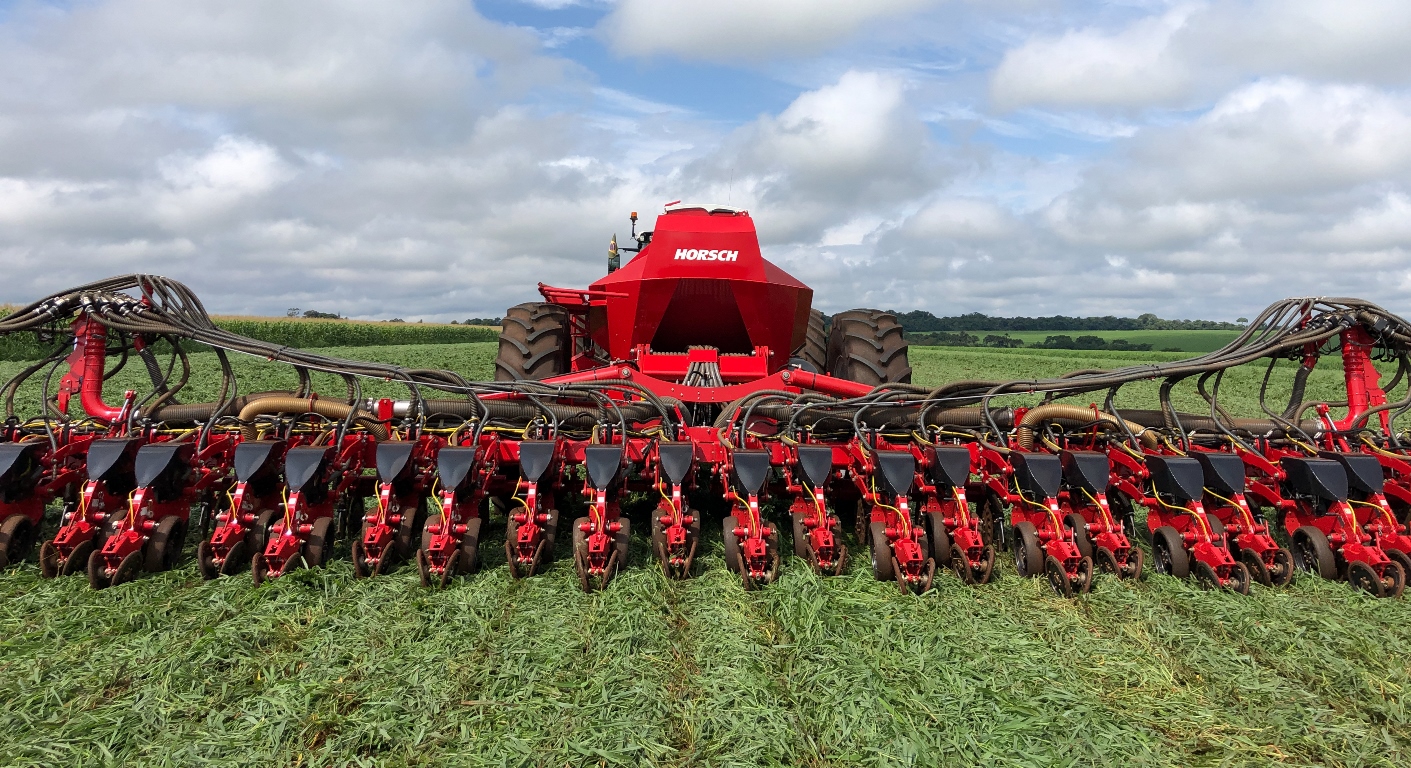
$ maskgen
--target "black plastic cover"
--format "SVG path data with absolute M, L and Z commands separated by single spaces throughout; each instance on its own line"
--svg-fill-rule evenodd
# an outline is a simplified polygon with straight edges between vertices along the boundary
M 376 468 L 379 479 L 383 482 L 391 482 L 399 479 L 410 464 L 410 459 L 416 446 L 416 441 L 386 441 L 378 444 L 376 450 Z
M 691 469 L 694 456 L 694 444 L 690 442 L 664 442 L 658 444 L 658 453 L 661 466 L 670 481 L 674 485 L 679 485 L 685 480 Z
M 1204 473 L 1199 462 L 1195 459 L 1186 457 L 1158 456 L 1146 456 L 1146 463 L 1158 494 L 1171 497 L 1180 502 L 1202 499 L 1204 492 Z
M 1073 451 L 1065 450 L 1060 455 L 1064 479 L 1070 487 L 1084 490 L 1094 495 L 1106 492 L 1110 472 L 1108 459 L 1105 453 L 1089 451 Z
M 1062 471 L 1060 456 L 1043 453 L 1025 453 L 1014 451 L 1009 454 L 1010 461 L 1015 470 L 1015 477 L 1020 489 L 1035 500 L 1057 497 L 1061 483 Z
M 965 448 L 950 446 L 943 446 L 932 449 L 934 459 L 929 468 L 929 473 L 933 483 L 938 486 L 963 487 L 969 482 L 971 461 L 970 451 Z
M 738 490 L 747 495 L 758 494 L 767 479 L 771 464 L 769 451 L 759 450 L 735 450 L 732 454 L 733 478 Z
M 1281 460 L 1281 467 L 1287 475 L 1286 483 L 1297 494 L 1332 501 L 1344 501 L 1348 499 L 1348 473 L 1340 463 L 1332 460 L 1318 458 L 1288 457 Z
M 802 445 L 797 448 L 799 463 L 809 484 L 815 488 L 825 485 L 830 478 L 833 468 L 833 450 L 830 446 L 810 445 Z
M 589 482 L 595 489 L 605 490 L 615 481 L 621 469 L 623 450 L 623 445 L 590 445 L 585 448 L 585 459 Z
M 1246 478 L 1244 462 L 1238 455 L 1230 453 L 1220 453 L 1199 451 L 1192 454 L 1202 467 L 1204 486 L 1218 494 L 1226 496 L 1243 493 L 1246 487 Z
M 914 482 L 915 458 L 909 451 L 877 451 L 876 458 L 879 471 L 876 476 L 881 490 L 897 496 L 904 496 L 909 493 Z
M 140 441 L 135 438 L 111 438 L 94 440 L 89 445 L 86 456 L 87 479 L 107 481 L 112 480 L 115 473 L 121 472 L 129 466 L 123 459 L 134 455 Z
M 288 450 L 285 457 L 285 477 L 290 491 L 305 491 L 311 484 L 324 482 L 321 470 L 326 464 L 332 448 L 322 447 L 299 446 Z
M 275 469 L 269 459 L 276 454 L 276 450 L 284 445 L 283 441 L 243 441 L 235 448 L 234 459 L 234 468 L 237 481 L 248 482 L 254 479 L 259 474 Z
M 438 452 L 438 474 L 441 486 L 446 489 L 453 490 L 459 489 L 469 475 L 475 464 L 476 457 L 478 452 L 476 448 L 466 447 L 445 447 Z
M 1376 457 L 1364 454 L 1350 453 L 1321 452 L 1319 457 L 1337 461 L 1342 465 L 1348 476 L 1348 483 L 1351 490 L 1363 493 L 1381 493 L 1384 488 L 1385 478 L 1381 463 Z
M 0 443 L 0 483 L 8 483 L 29 475 L 36 475 L 43 469 L 36 460 L 36 454 L 41 445 L 48 444 L 32 441 L 25 443 L 16 443 L 10 442 Z
M 181 443 L 156 443 L 144 445 L 138 450 L 135 461 L 134 474 L 138 487 L 149 487 L 155 485 L 163 476 L 184 472 L 185 467 L 183 462 L 179 461 L 179 456 L 187 444 Z
M 521 442 L 519 446 L 519 459 L 521 474 L 526 481 L 538 483 L 548 468 L 553 458 L 557 443 L 552 440 L 527 440 Z

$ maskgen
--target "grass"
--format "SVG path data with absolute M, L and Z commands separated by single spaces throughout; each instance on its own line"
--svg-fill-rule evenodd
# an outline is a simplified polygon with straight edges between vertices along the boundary
M 996 584 L 972 588 L 947 575 L 924 597 L 903 597 L 857 562 L 844 576 L 822 580 L 791 558 L 779 583 L 748 594 L 724 568 L 718 524 L 707 523 L 699 578 L 669 583 L 648 561 L 645 537 L 635 537 L 631 566 L 604 594 L 582 595 L 562 543 L 559 561 L 543 576 L 514 582 L 504 564 L 502 519 L 491 522 L 484 570 L 444 591 L 422 591 L 411 567 L 371 580 L 356 580 L 346 559 L 255 588 L 246 577 L 203 583 L 192 564 L 96 594 L 79 578 L 41 581 L 31 561 L 0 577 L 0 751 L 10 765 L 700 765 L 705 766 L 1404 765 L 1410 762 L 1411 604 L 1366 598 L 1341 585 L 1302 577 L 1288 590 L 1254 589 L 1249 597 L 1201 591 L 1192 584 L 1154 575 L 1135 585 L 1100 577 L 1092 595 L 1062 601 L 1041 581 L 1019 579 L 1005 560 Z M 918 381 L 1048 375 L 1087 365 L 1110 366 L 1171 355 L 934 349 L 913 353 Z M 364 348 L 347 354 L 417 365 L 449 365 L 474 377 L 488 376 L 492 344 Z M 1237 411 L 1252 413 L 1260 373 L 1232 377 L 1225 394 Z M 242 378 L 261 387 L 293 382 L 259 361 L 241 361 Z M 1314 391 L 1336 384 L 1335 371 L 1317 371 Z M 1154 389 L 1123 396 L 1141 407 Z

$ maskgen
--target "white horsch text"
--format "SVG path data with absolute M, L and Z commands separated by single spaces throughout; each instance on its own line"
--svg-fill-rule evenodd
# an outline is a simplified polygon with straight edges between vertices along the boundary
M 700 260 L 733 262 L 737 261 L 739 251 L 734 250 L 677 249 L 674 260 Z

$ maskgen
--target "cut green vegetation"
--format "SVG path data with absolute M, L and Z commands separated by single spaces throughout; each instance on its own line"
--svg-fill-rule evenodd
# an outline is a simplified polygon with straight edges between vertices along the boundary
M 0 575 L 0 750 L 6 765 L 833 766 L 1269 765 L 1398 766 L 1410 764 L 1411 602 L 1367 598 L 1342 585 L 1302 576 L 1288 589 L 1255 588 L 1249 597 L 1202 591 L 1191 583 L 1153 575 L 1136 584 L 1100 577 L 1092 595 L 1063 601 L 1043 581 L 1019 579 L 1004 557 L 996 584 L 970 588 L 946 574 L 926 596 L 902 597 L 893 584 L 873 582 L 861 548 L 844 577 L 821 579 L 791 558 L 779 583 L 748 593 L 724 567 L 718 519 L 708 519 L 698 578 L 669 583 L 650 562 L 645 537 L 635 538 L 631 566 L 604 594 L 582 595 L 562 536 L 558 561 L 545 575 L 514 582 L 503 560 L 504 519 L 496 516 L 485 536 L 485 569 L 443 591 L 423 591 L 411 566 L 371 580 L 355 580 L 345 552 L 327 571 L 303 571 L 256 588 L 246 575 L 203 584 L 193 564 L 96 593 L 79 576 L 42 582 L 32 560 Z M 964 378 L 1039 378 L 1078 368 L 1118 366 L 1179 354 L 916 348 L 911 355 L 920 384 Z M 493 343 L 348 349 L 341 354 L 410 365 L 452 367 L 472 379 L 489 377 Z M 1232 412 L 1256 415 L 1260 369 L 1228 375 L 1220 395 Z M 261 361 L 241 359 L 242 391 L 292 386 L 293 375 Z M 214 357 L 197 354 L 191 400 L 215 395 Z M 1154 408 L 1156 384 L 1124 387 L 1119 406 Z M 1335 392 L 1338 371 L 1318 369 L 1309 396 Z M 1196 410 L 1204 402 L 1186 385 L 1176 392 L 1178 407 Z M 367 393 L 397 395 L 394 385 L 374 383 Z M 342 383 L 320 378 L 325 393 L 342 393 Z M 646 531 L 644 509 L 637 509 L 634 531 Z M 38 389 L 19 400 L 32 413 Z M 22 366 L 2 363 L 0 377 Z

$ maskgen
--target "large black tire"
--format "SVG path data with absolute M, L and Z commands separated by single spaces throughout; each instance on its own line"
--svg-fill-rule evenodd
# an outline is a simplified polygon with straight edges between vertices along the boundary
M 857 309 L 843 312 L 834 316 L 827 349 L 828 373 L 838 378 L 873 386 L 885 383 L 910 383 L 912 371 L 908 361 L 908 344 L 904 338 L 902 328 L 894 315 L 877 310 Z
M 507 309 L 500 333 L 495 375 L 496 381 L 539 380 L 568 371 L 571 351 L 571 338 L 569 328 L 569 316 L 564 308 L 551 303 L 529 302 Z
M 826 373 L 828 366 L 828 359 L 827 355 L 829 338 L 825 325 L 825 318 L 823 313 L 816 309 L 811 309 L 804 344 L 794 354 L 814 367 L 816 373 Z

